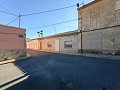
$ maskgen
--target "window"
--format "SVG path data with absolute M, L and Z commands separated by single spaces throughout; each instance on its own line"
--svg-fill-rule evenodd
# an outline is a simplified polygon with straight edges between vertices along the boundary
M 72 48 L 72 41 L 64 41 L 64 48 Z
M 24 38 L 24 36 L 20 34 L 17 36 L 20 38 Z
M 50 47 L 52 47 L 52 43 L 48 42 L 47 46 Z
M 116 3 L 115 7 L 115 10 L 119 10 L 120 8 L 120 0 L 116 1 L 115 5 Z

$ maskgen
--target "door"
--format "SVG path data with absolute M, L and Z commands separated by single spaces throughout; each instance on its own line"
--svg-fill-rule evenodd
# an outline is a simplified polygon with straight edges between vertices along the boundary
M 40 44 L 39 49 L 42 50 L 42 42 L 40 42 Z
M 60 45 L 59 47 L 60 43 L 59 45 L 59 39 L 56 39 L 55 42 L 55 51 L 60 51 Z

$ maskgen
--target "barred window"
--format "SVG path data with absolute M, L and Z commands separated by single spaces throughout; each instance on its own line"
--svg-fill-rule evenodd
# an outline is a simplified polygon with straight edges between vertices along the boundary
M 119 0 L 115 2 L 115 10 L 120 10 L 120 0 Z
M 64 48 L 72 48 L 72 41 L 64 41 Z

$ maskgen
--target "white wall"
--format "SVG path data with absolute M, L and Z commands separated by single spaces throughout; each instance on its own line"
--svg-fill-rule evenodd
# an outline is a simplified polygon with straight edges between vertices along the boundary
M 70 36 L 66 36 L 60 37 L 60 51 L 63 52 L 67 52 L 71 51 L 72 52 L 78 52 L 78 35 L 68 35 Z M 72 41 L 72 48 L 64 48 L 64 42 L 67 41 Z

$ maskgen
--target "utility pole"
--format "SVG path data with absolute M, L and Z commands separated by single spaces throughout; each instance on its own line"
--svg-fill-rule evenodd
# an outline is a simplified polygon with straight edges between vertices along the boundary
M 83 53 L 82 41 L 82 10 L 81 12 L 81 31 L 80 29 L 81 35 L 81 53 Z
M 81 22 L 80 34 L 81 32 L 81 53 L 83 53 L 83 49 L 82 44 L 83 40 L 82 42 L 82 10 L 81 12 L 80 10 L 81 18 L 78 18 L 78 24 L 80 19 L 81 20 L 80 24 Z M 79 3 L 75 4 L 77 5 L 77 8 L 79 8 Z M 82 4 L 84 5 L 84 1 Z M 79 13 L 79 12 L 78 11 L 78 13 Z M 78 17 L 79 17 L 79 16 L 78 15 Z
M 21 16 L 20 13 L 18 17 L 19 19 L 19 27 L 20 29 L 21 21 Z

